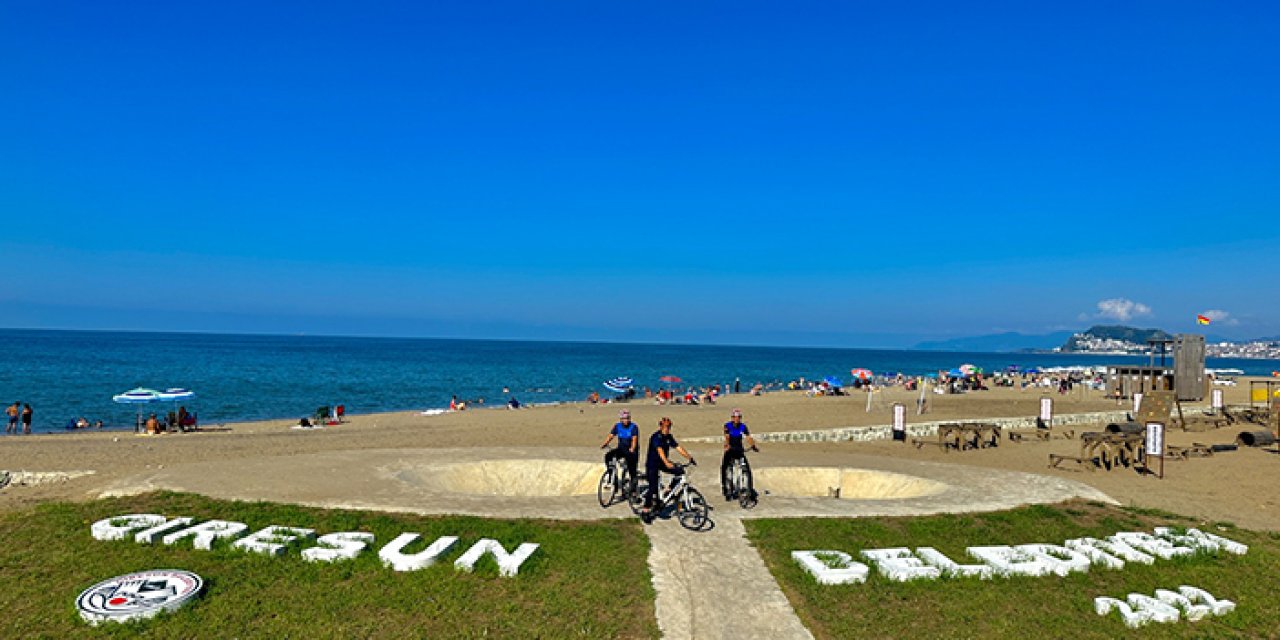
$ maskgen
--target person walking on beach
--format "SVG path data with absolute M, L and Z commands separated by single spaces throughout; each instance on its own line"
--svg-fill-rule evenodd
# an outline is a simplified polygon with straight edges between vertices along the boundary
M 601 448 L 607 448 L 611 441 L 616 437 L 618 441 L 617 447 L 605 455 L 604 462 L 607 467 L 616 458 L 622 458 L 626 464 L 630 475 L 630 482 L 629 491 L 634 489 L 637 480 L 638 454 L 638 428 L 631 420 L 630 412 L 624 409 L 619 412 L 619 421 L 612 428 Z
M 8 419 L 8 423 L 6 429 L 6 433 L 17 433 L 17 429 L 20 412 L 20 403 L 16 400 L 13 404 L 7 407 L 6 412 Z
M 731 495 L 730 484 L 728 478 L 729 468 L 735 460 L 742 459 L 748 473 L 746 475 L 748 485 L 746 489 L 754 494 L 752 475 L 749 473 L 750 469 L 743 444 L 744 437 L 753 451 L 758 451 L 756 444 L 750 433 L 746 423 L 742 421 L 742 414 L 740 410 L 735 408 L 731 413 L 730 421 L 724 424 L 724 451 L 720 473 L 720 481 L 723 494 L 726 500 L 731 500 L 737 497 Z
M 31 425 L 33 417 L 33 410 L 30 404 L 24 403 L 21 418 L 23 426 L 23 434 L 31 434 Z
M 659 429 L 649 436 L 646 458 L 646 472 L 648 485 L 644 506 L 641 512 L 641 518 L 646 524 L 652 521 L 652 509 L 657 497 L 661 473 L 666 473 L 674 476 L 683 475 L 684 471 L 671 462 L 669 455 L 670 449 L 674 448 L 692 464 L 696 464 L 692 456 L 682 447 L 671 433 L 672 421 L 667 417 L 662 417 L 659 421 Z

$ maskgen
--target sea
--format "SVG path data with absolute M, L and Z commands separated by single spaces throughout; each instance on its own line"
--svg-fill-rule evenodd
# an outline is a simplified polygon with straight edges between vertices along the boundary
M 852 368 L 866 368 L 880 374 L 924 375 L 970 363 L 991 372 L 1011 366 L 1040 368 L 1147 362 L 1146 356 L 1009 353 L 969 353 L 896 350 L 489 340 L 1 329 L 0 333 L 0 404 L 29 403 L 33 408 L 33 431 L 62 434 L 77 417 L 103 421 L 108 428 L 133 429 L 139 406 L 115 404 L 113 396 L 140 386 L 153 389 L 186 388 L 196 396 L 181 403 L 205 425 L 264 419 L 298 419 L 326 405 L 344 405 L 348 414 L 446 408 L 452 396 L 483 406 L 503 407 L 512 396 L 525 405 L 583 400 L 592 390 L 611 397 L 603 382 L 618 377 L 632 377 L 637 390 L 663 388 L 662 376 L 675 376 L 683 380 L 674 386 L 721 384 L 730 389 L 738 380 L 744 392 L 757 383 L 778 385 L 798 378 L 819 379 L 834 376 L 848 382 Z M 1246 375 L 1267 375 L 1280 368 L 1280 360 L 1209 359 L 1208 367 L 1243 370 Z M 141 409 L 163 415 L 177 406 L 159 402 Z

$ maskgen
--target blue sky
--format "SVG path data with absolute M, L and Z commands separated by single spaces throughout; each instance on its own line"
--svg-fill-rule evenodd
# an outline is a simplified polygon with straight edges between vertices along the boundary
M 1040 333 L 1107 321 L 1193 331 L 1195 314 L 1214 311 L 1213 333 L 1237 338 L 1280 334 L 1280 298 L 1274 295 L 1280 176 L 1280 8 L 1265 2 L 1003 3 L 443 3 L 51 2 L 10 0 L 0 7 L 0 223 L 0 326 L 528 338 L 897 347 L 927 339 L 1010 331 Z

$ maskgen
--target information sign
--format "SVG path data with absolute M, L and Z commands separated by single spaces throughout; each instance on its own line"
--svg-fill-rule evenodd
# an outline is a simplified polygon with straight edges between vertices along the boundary
M 893 436 L 895 440 L 905 441 L 905 405 L 896 402 L 893 406 L 893 422 L 892 426 Z

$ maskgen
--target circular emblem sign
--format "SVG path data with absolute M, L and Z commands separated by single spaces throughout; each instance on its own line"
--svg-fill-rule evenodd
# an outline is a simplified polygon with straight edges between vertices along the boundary
M 77 599 L 77 607 L 82 617 L 91 624 L 95 625 L 103 621 L 115 621 L 120 622 L 151 617 L 164 610 L 174 610 L 184 605 L 199 594 L 203 586 L 203 580 L 194 573 L 178 570 L 153 570 L 123 575 L 99 583 L 82 592 Z

